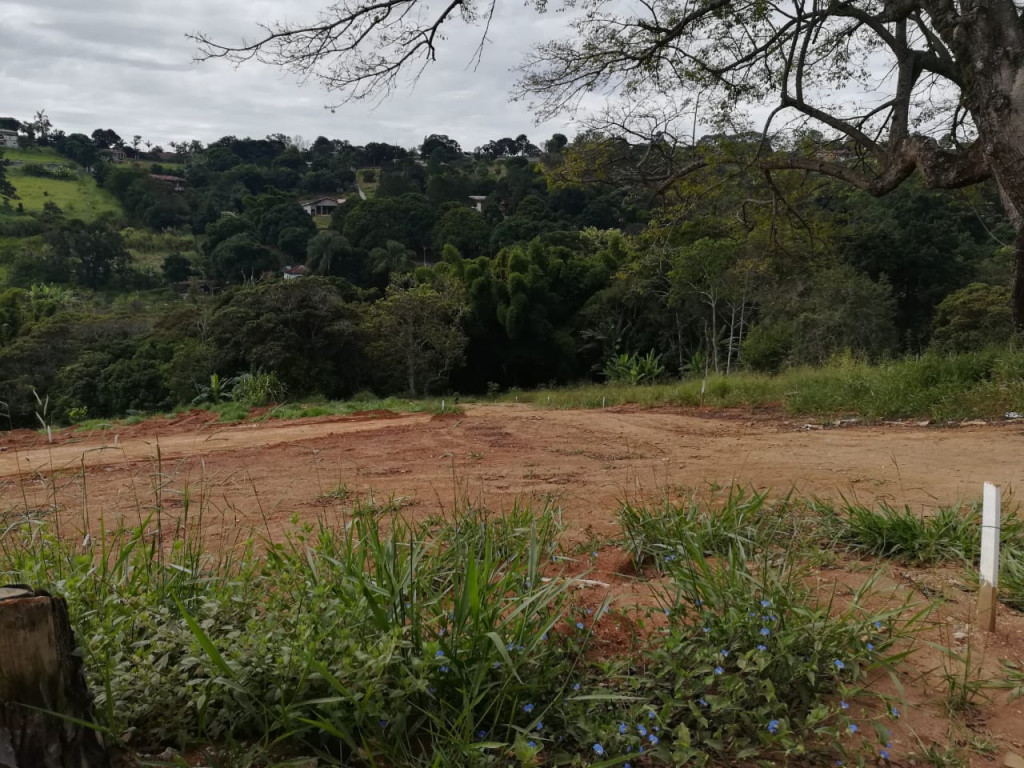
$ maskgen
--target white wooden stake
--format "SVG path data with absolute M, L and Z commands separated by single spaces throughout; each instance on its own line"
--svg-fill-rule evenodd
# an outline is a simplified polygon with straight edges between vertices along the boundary
M 977 613 L 978 624 L 982 629 L 990 632 L 995 631 L 996 608 L 998 583 L 1001 512 L 1001 488 L 986 481 L 984 485 L 981 542 L 980 571 L 980 587 Z

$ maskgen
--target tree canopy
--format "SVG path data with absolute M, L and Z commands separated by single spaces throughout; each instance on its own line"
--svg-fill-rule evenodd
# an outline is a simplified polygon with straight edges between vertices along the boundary
M 890 192 L 917 171 L 931 187 L 958 188 L 994 178 L 1017 238 L 1012 295 L 1017 324 L 1024 322 L 1024 131 L 1024 22 L 1015 0 L 771 0 L 701 0 L 696 3 L 661 0 L 626 3 L 586 0 L 565 5 L 573 12 L 569 36 L 540 45 L 527 54 L 514 94 L 533 100 L 539 120 L 576 108 L 587 94 L 612 92 L 623 98 L 606 113 L 605 124 L 676 161 L 694 127 L 680 128 L 685 115 L 705 131 L 742 126 L 753 106 L 770 108 L 761 140 L 746 161 L 765 171 L 800 170 L 831 175 L 877 196 Z M 313 77 L 343 99 L 376 98 L 394 89 L 404 72 L 417 76 L 438 54 L 443 29 L 459 23 L 490 29 L 497 3 L 455 0 L 421 13 L 418 0 L 348 0 L 327 5 L 311 23 L 267 23 L 263 38 L 230 46 L 197 34 L 200 58 L 224 57 L 237 62 L 258 58 Z M 690 147 L 683 162 L 668 163 L 668 180 L 707 164 L 707 159 Z M 538 0 L 532 4 L 542 13 L 549 5 Z M 810 127 L 821 132 L 804 142 Z

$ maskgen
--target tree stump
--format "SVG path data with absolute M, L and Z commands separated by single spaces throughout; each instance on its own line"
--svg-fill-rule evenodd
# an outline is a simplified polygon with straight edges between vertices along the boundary
M 108 768 L 109 760 L 100 732 L 81 723 L 92 723 L 92 707 L 82 668 L 80 654 L 76 649 L 65 600 L 21 585 L 0 587 L 0 768 Z

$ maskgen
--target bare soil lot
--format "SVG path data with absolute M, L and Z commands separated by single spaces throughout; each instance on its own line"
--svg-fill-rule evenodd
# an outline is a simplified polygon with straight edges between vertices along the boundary
M 354 416 L 222 425 L 205 411 L 92 433 L 62 431 L 49 443 L 36 432 L 0 433 L 0 524 L 27 514 L 57 518 L 66 534 L 88 527 L 95 535 L 101 517 L 108 527 L 135 524 L 160 506 L 166 532 L 181 513 L 188 492 L 193 516 L 201 505 L 209 546 L 226 546 L 253 531 L 275 539 L 299 520 L 312 520 L 358 498 L 396 501 L 409 516 L 433 514 L 466 497 L 498 510 L 518 501 L 554 502 L 562 509 L 569 539 L 610 541 L 620 535 L 614 512 L 622 500 L 650 499 L 734 483 L 784 494 L 792 488 L 802 495 L 910 504 L 924 514 L 933 506 L 979 498 L 984 480 L 1000 483 L 1010 504 L 1024 477 L 1024 423 L 939 427 L 910 424 L 818 428 L 773 412 L 615 408 L 587 411 L 540 410 L 520 404 L 465 405 L 464 413 L 439 415 L 374 412 Z M 942 654 L 922 644 L 911 658 L 906 712 L 893 739 L 905 756 L 932 742 L 964 746 L 972 765 L 1000 764 L 1007 750 L 1024 754 L 1024 700 L 1010 702 L 1004 692 L 991 691 L 968 716 L 946 717 L 941 702 L 945 690 Z M 967 632 L 974 601 L 973 586 L 961 568 L 917 569 L 882 563 L 895 600 L 910 593 L 941 600 L 930 620 L 929 640 L 952 645 L 961 653 L 971 643 L 978 676 L 999 677 L 999 659 L 1024 659 L 1024 617 L 1003 607 L 996 635 Z M 628 557 L 615 546 L 603 546 L 589 576 L 606 583 L 620 602 L 643 601 L 644 586 L 628 569 Z M 821 581 L 852 585 L 867 568 L 876 566 L 842 556 L 836 568 L 820 570 Z M 988 742 L 997 750 L 990 758 L 976 746 Z M 594 604 L 604 599 L 604 589 L 594 588 Z
M 662 496 L 666 489 L 701 488 L 709 483 L 749 485 L 782 493 L 792 488 L 802 494 L 927 506 L 977 498 L 986 479 L 1016 489 L 1024 478 L 1024 424 L 938 428 L 911 424 L 809 429 L 803 421 L 747 411 L 702 413 L 677 409 L 538 410 L 523 404 L 468 405 L 462 415 L 398 414 L 378 412 L 354 416 L 222 425 L 205 411 L 92 433 L 57 432 L 51 445 L 36 432 L 0 433 L 0 507 L 20 502 L 26 486 L 31 506 L 54 502 L 74 519 L 87 501 L 93 522 L 101 509 L 108 522 L 137 516 L 138 504 L 152 504 L 154 484 L 163 486 L 165 505 L 189 483 L 197 491 L 200 482 L 213 500 L 228 497 L 242 524 L 247 515 L 262 526 L 318 512 L 322 495 L 342 484 L 354 495 L 396 496 L 425 513 L 450 504 L 457 493 L 499 508 L 517 499 L 554 499 L 562 508 L 570 528 L 605 531 L 614 526 L 613 512 L 620 500 Z M 43 478 L 52 474 L 59 480 L 55 491 Z

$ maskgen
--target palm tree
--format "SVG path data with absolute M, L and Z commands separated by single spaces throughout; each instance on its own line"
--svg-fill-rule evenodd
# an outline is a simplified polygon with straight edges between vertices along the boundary
M 414 265 L 413 258 L 414 254 L 401 243 L 390 239 L 384 247 L 373 248 L 369 255 L 370 270 L 374 276 L 382 276 L 389 279 L 392 274 L 412 271 Z

